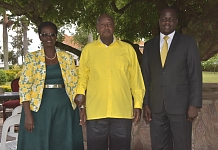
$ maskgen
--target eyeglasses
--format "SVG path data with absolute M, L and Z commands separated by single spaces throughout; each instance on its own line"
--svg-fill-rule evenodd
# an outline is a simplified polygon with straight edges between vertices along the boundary
M 54 37 L 57 35 L 55 33 L 41 33 L 40 36 L 45 37 L 49 37 L 47 36 Z

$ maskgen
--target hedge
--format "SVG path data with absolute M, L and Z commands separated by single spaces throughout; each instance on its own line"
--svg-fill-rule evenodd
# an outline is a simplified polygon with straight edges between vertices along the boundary
M 0 85 L 4 85 L 7 81 L 7 76 L 4 70 L 0 69 Z
M 13 70 L 4 70 L 5 74 L 6 72 L 7 78 L 7 82 L 10 82 L 16 78 L 16 76 L 17 72 Z
M 0 87 L 4 89 L 5 92 L 11 92 L 12 91 L 10 86 L 8 85 L 4 85 L 0 86 Z

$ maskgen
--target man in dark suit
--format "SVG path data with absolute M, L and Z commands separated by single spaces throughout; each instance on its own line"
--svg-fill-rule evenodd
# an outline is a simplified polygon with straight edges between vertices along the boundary
M 200 58 L 196 42 L 193 37 L 182 34 L 174 31 L 178 22 L 176 10 L 171 7 L 167 7 L 161 11 L 160 17 L 159 19 L 160 35 L 146 42 L 144 46 L 144 52 L 142 58 L 142 71 L 146 88 L 147 90 L 144 99 L 144 118 L 150 122 L 150 126 L 152 150 L 191 150 L 192 121 L 198 116 L 198 109 L 202 107 L 202 76 Z

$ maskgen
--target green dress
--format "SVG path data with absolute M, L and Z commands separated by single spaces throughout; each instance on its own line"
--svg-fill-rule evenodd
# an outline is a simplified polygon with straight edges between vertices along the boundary
M 84 150 L 82 132 L 82 128 L 79 124 L 79 111 L 77 107 L 74 111 L 64 88 L 47 88 L 49 89 L 44 89 L 43 94 L 42 101 L 38 112 L 33 112 L 32 110 L 32 114 L 34 121 L 34 127 L 33 132 L 29 132 L 25 129 L 24 124 L 25 120 L 24 109 L 22 112 L 20 123 L 18 139 L 18 146 L 17 150 Z M 54 65 L 46 65 L 46 75 L 45 84 L 63 84 L 64 82 L 61 73 L 59 63 Z

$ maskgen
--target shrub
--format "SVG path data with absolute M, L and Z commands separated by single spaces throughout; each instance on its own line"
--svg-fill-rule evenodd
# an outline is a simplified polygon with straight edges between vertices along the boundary
M 10 86 L 8 85 L 4 85 L 0 86 L 0 87 L 4 89 L 5 92 L 11 92 L 12 91 Z
M 4 70 L 7 76 L 7 82 L 10 82 L 16 78 L 16 72 L 12 70 Z
M 213 57 L 206 61 L 203 61 L 201 62 L 202 66 L 202 70 L 205 71 L 218 71 L 218 54 L 216 55 L 213 56 Z
M 21 70 L 22 69 L 22 65 L 18 65 L 17 64 L 10 66 L 10 68 L 8 69 L 15 70 Z
M 14 65 L 12 68 L 12 70 L 16 72 L 15 78 L 19 78 L 21 74 L 22 68 L 24 66 L 20 65 Z
M 4 71 L 0 69 L 0 85 L 4 85 L 7 81 L 7 76 L 5 72 Z
M 19 73 L 18 71 L 16 75 L 15 78 L 19 78 L 22 72 L 22 70 L 19 71 Z

